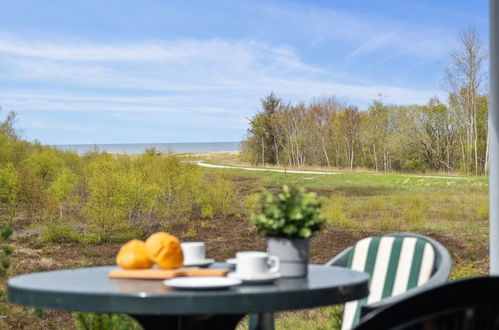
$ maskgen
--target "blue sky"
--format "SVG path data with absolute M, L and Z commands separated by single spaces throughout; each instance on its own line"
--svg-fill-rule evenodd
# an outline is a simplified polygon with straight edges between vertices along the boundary
M 2 2 L 0 16 L 0 118 L 11 110 L 18 112 L 17 127 L 23 130 L 23 138 L 49 144 L 237 141 L 244 137 L 250 117 L 259 109 L 260 99 L 272 91 L 284 99 L 295 102 L 331 95 L 347 100 L 364 110 L 380 92 L 388 103 L 405 104 L 424 103 L 435 94 L 445 101 L 442 70 L 449 52 L 456 47 L 458 33 L 468 25 L 476 27 L 485 43 L 488 36 L 488 1 L 343 0 L 339 1 L 175 1 L 148 0 L 84 1 L 59 0 L 42 1 L 7 0 Z

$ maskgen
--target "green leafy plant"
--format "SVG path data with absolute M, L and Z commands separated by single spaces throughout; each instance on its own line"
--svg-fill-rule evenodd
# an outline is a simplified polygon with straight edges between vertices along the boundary
M 259 201 L 259 213 L 251 215 L 251 221 L 260 233 L 268 237 L 307 238 L 311 237 L 314 232 L 320 230 L 324 223 L 324 219 L 320 213 L 323 202 L 323 198 L 318 198 L 316 194 L 312 192 L 307 193 L 303 188 L 289 187 L 285 185 L 280 193 L 276 196 L 267 191 L 262 192 Z
M 42 232 L 39 239 L 43 242 L 59 243 L 68 242 L 76 242 L 80 241 L 80 237 L 77 232 L 75 227 L 68 223 L 64 223 L 59 221 L 47 221 L 43 223 Z
M 8 274 L 8 270 L 10 266 L 10 257 L 13 252 L 13 248 L 9 245 L 6 244 L 6 242 L 12 234 L 12 228 L 9 226 L 5 226 L 0 232 L 0 279 L 6 278 Z M 0 301 L 3 301 L 5 298 L 5 291 L 0 289 Z
M 120 314 L 107 314 L 87 313 L 83 313 L 79 312 L 77 313 L 73 313 L 73 318 L 75 322 L 77 329 L 82 330 L 137 330 L 141 329 L 140 325 L 134 320 L 130 317 L 126 315 Z

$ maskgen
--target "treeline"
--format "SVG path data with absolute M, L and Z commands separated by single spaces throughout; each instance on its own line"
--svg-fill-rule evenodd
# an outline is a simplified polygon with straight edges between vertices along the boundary
M 241 156 L 243 160 L 256 164 L 271 164 L 281 166 L 294 166 L 313 165 L 351 169 L 358 167 L 373 169 L 377 171 L 433 171 L 458 172 L 477 175 L 487 173 L 488 163 L 488 131 L 487 122 L 488 98 L 484 90 L 485 77 L 482 71 L 486 62 L 486 54 L 475 29 L 469 28 L 460 34 L 460 47 L 450 54 L 449 64 L 445 69 L 448 101 L 446 105 L 434 97 L 424 105 L 399 105 L 385 104 L 381 97 L 363 111 L 356 106 L 332 96 L 307 103 L 290 104 L 272 93 L 262 100 L 261 111 L 251 118 L 247 138 L 243 141 Z
M 381 99 L 374 101 L 366 111 L 359 111 L 358 107 L 331 97 L 305 104 L 291 105 L 272 94 L 262 100 L 262 110 L 251 119 L 248 136 L 242 145 L 241 158 L 255 164 L 271 164 L 281 166 L 294 166 L 313 165 L 352 169 L 356 167 L 373 169 L 377 171 L 436 171 L 472 173 L 484 173 L 487 164 L 487 96 L 483 95 L 477 98 L 477 163 L 474 162 L 474 150 L 469 146 L 466 123 L 453 108 L 441 103 L 438 99 L 432 99 L 425 105 L 398 106 L 384 104 Z
M 192 218 L 205 218 L 228 215 L 237 206 L 237 193 L 232 183 L 220 176 L 205 176 L 196 165 L 183 161 L 175 155 L 161 154 L 152 149 L 141 155 L 132 156 L 93 152 L 80 156 L 75 153 L 62 151 L 35 143 L 31 143 L 21 140 L 12 126 L 16 115 L 12 113 L 0 124 L 0 214 L 3 221 L 8 223 L 18 218 L 25 218 L 42 228 L 41 238 L 49 241 L 82 240 L 88 243 L 117 240 L 124 240 L 167 228 L 174 222 Z

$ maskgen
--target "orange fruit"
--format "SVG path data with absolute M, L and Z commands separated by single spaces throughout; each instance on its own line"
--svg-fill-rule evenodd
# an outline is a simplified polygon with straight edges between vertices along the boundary
M 181 267 L 183 263 L 183 255 L 179 239 L 174 236 L 164 232 L 153 233 L 146 241 L 145 244 L 149 258 L 161 268 L 166 269 L 172 269 Z
M 146 246 L 144 242 L 137 239 L 133 239 L 128 242 L 122 246 L 116 257 L 116 263 L 124 269 L 133 269 L 150 268 L 152 265 L 152 261 L 148 258 Z

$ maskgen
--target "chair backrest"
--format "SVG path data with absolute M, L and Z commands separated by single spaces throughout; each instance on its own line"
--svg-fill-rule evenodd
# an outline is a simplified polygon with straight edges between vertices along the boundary
M 464 280 L 451 282 L 419 293 L 399 302 L 374 311 L 365 316 L 355 330 L 393 329 L 416 330 L 430 329 L 435 330 L 453 329 L 480 330 L 499 329 L 499 277 L 480 277 Z
M 333 258 L 328 265 L 340 265 L 367 273 L 371 276 L 370 285 L 370 293 L 368 297 L 356 301 L 348 302 L 345 306 L 343 317 L 342 330 L 350 329 L 359 322 L 362 315 L 361 309 L 365 307 L 404 293 L 414 288 L 422 286 L 428 283 L 435 272 L 438 264 L 442 261 L 441 251 L 435 247 L 436 242 L 425 236 L 407 233 L 398 233 L 364 238 L 338 256 L 340 260 Z M 437 285 L 446 281 L 450 273 L 450 266 L 447 274 Z

